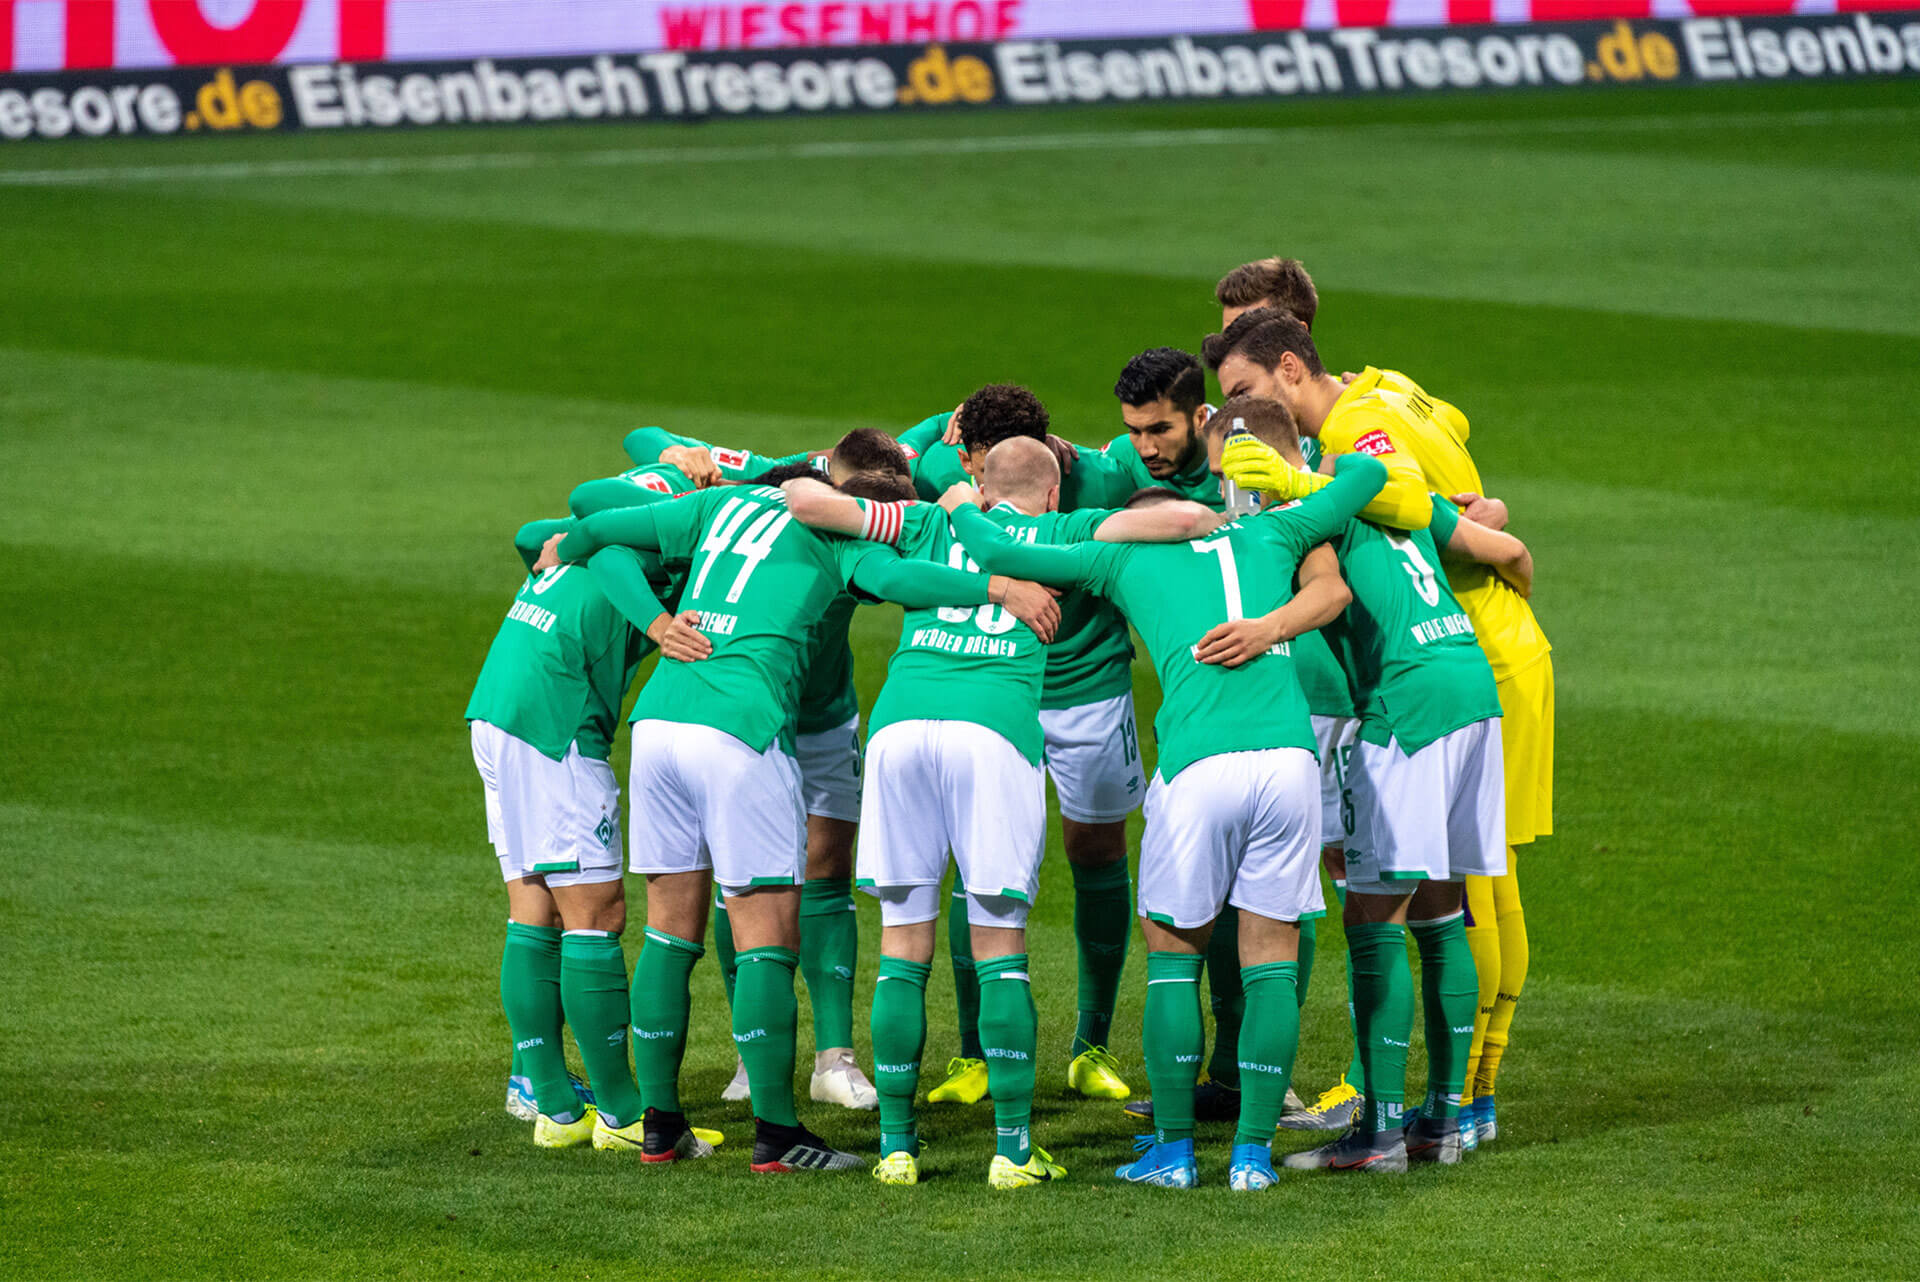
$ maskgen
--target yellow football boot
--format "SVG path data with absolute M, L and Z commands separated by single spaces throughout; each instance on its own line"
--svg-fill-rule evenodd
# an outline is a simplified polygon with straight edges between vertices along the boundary
M 908 1151 L 900 1150 L 883 1157 L 872 1169 L 873 1178 L 884 1184 L 909 1186 L 917 1184 L 919 1176 L 916 1156 Z
M 928 1092 L 928 1103 L 951 1102 L 974 1105 L 987 1095 L 989 1084 L 987 1069 L 983 1059 L 956 1057 L 950 1060 L 945 1080 Z
M 991 1187 L 1002 1189 L 1021 1188 L 1061 1180 L 1067 1177 L 1067 1169 L 1055 1162 L 1045 1150 L 1035 1146 L 1030 1150 L 1029 1160 L 1023 1165 L 1017 1165 L 1009 1158 L 996 1154 L 990 1166 L 988 1182 Z
M 599 1125 L 597 1111 L 588 1106 L 574 1122 L 560 1124 L 547 1114 L 540 1114 L 535 1121 L 533 1140 L 537 1147 L 559 1149 L 574 1147 L 594 1140 L 596 1129 Z
M 1131 1094 L 1130 1088 L 1120 1075 L 1118 1062 L 1105 1047 L 1094 1046 L 1081 1053 L 1069 1063 L 1068 1087 L 1085 1098 L 1119 1101 L 1127 1100 Z

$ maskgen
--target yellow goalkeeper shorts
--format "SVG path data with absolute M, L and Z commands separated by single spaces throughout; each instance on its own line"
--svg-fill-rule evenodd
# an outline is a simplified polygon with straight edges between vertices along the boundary
M 1544 656 L 1498 683 L 1497 690 L 1503 714 L 1502 739 L 1506 791 L 1507 841 L 1515 847 L 1552 833 L 1554 714 L 1554 687 L 1551 655 Z

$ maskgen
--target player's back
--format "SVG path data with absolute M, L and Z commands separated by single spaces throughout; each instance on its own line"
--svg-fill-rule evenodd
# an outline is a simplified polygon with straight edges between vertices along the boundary
M 1059 598 L 1060 620 L 1052 643 L 1047 646 L 1041 706 L 1048 709 L 1073 707 L 1132 692 L 1130 661 L 1134 653 L 1126 621 L 1110 600 L 1076 587 Z M 1093 540 L 1098 527 L 1113 513 L 1113 509 L 1094 508 L 1029 515 L 1004 502 L 985 512 L 987 517 L 1017 539 L 1051 545 L 1064 545 Z
M 1290 643 L 1282 642 L 1237 669 L 1198 661 L 1195 646 L 1218 623 L 1266 613 L 1292 599 L 1294 571 L 1311 544 L 1290 534 L 1285 512 L 1260 513 L 1219 527 L 1205 538 L 1177 544 L 1115 544 L 1099 558 L 1103 568 L 1096 587 L 1116 602 L 1145 641 L 1160 681 L 1163 699 L 1155 723 L 1161 777 L 1170 780 L 1194 760 L 1219 753 L 1292 746 L 1313 750 L 1315 745 L 1305 699 L 1293 665 Z
M 890 723 L 911 720 L 958 720 L 982 725 L 1002 735 L 1035 764 L 1041 760 L 1043 745 L 1038 716 L 1047 649 L 1026 625 L 1002 606 L 985 605 L 907 609 L 887 676 L 869 719 L 869 739 Z M 972 571 L 976 568 L 937 506 L 917 503 L 904 508 L 903 532 L 896 545 L 902 555 Z
M 696 663 L 680 663 L 664 656 L 636 702 L 633 718 L 705 723 L 728 732 L 759 751 L 791 732 L 813 622 L 842 586 L 835 552 L 787 511 L 783 492 L 772 487 L 738 486 L 704 491 L 660 506 L 662 555 L 690 562 L 679 610 L 697 612 L 696 627 L 712 644 L 712 654 Z
M 1402 442 L 1422 468 L 1431 489 L 1442 494 L 1483 493 L 1481 478 L 1466 446 L 1471 427 L 1464 413 L 1452 404 L 1429 394 L 1404 373 L 1368 366 L 1349 386 L 1366 391 L 1378 389 L 1405 400 L 1407 426 Z
M 1410 753 L 1454 729 L 1500 713 L 1491 667 L 1476 640 L 1473 626 L 1441 576 L 1433 535 L 1427 530 L 1401 532 L 1354 519 L 1335 541 L 1353 601 L 1326 632 L 1332 647 L 1351 677 L 1363 739 L 1377 744 L 1395 736 Z
M 605 760 L 625 693 L 646 644 L 644 638 L 608 600 L 584 565 L 560 565 L 525 578 L 488 652 L 465 713 L 466 719 L 488 721 L 558 761 L 577 740 L 582 755 Z

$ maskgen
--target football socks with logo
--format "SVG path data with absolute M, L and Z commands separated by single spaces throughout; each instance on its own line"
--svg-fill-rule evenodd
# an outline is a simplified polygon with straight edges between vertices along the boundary
M 950 897 L 947 918 L 949 948 L 955 983 L 960 1053 L 963 1058 L 982 1059 L 982 1054 L 978 1026 L 980 1014 L 980 990 L 971 948 L 970 925 L 967 918 L 967 901 L 964 889 L 956 885 L 955 891 Z
M 1238 1089 L 1238 1042 L 1244 1010 L 1238 947 L 1238 917 L 1236 908 L 1225 906 L 1216 920 L 1205 957 L 1211 1010 L 1215 1021 L 1214 1044 L 1207 1066 L 1208 1078 L 1227 1089 Z
M 875 1070 L 874 1083 L 878 1096 L 881 1158 L 900 1151 L 916 1154 L 918 1146 L 914 1104 L 926 1034 L 925 990 L 932 966 L 882 954 L 880 958 L 871 1016 L 871 1030 Z
M 1078 947 L 1078 1019 L 1069 1058 L 1090 1048 L 1108 1045 L 1132 924 L 1132 897 L 1127 863 L 1123 860 L 1100 868 L 1070 865 L 1074 884 L 1074 931 Z
M 562 937 L 560 989 L 566 1021 L 573 1031 L 601 1117 L 615 1130 L 639 1120 L 643 1111 L 640 1094 L 628 1065 L 627 1040 L 630 1003 L 624 954 L 618 937 L 605 931 L 567 931 Z
M 1406 953 L 1406 928 L 1396 923 L 1366 923 L 1348 926 L 1347 934 L 1355 975 L 1356 1026 L 1360 1039 L 1366 1101 L 1356 1123 L 1361 1131 L 1370 1134 L 1398 1128 L 1404 1107 L 1407 1060 L 1412 1023 L 1412 977 Z
M 812 1007 L 815 1051 L 852 1046 L 852 1018 L 853 984 L 858 948 L 857 919 L 854 909 L 851 878 L 810 878 L 803 883 L 800 912 L 800 965 Z
M 793 1079 L 796 1051 L 797 1000 L 793 981 L 800 957 L 795 951 L 777 946 L 739 951 L 737 958 L 737 974 L 733 1012 L 733 1033 L 737 1050 L 747 1069 L 754 1117 L 778 1126 L 799 1126 L 794 1107 Z
M 508 921 L 501 963 L 501 999 L 524 1073 L 530 1080 L 539 1111 L 562 1123 L 575 1120 L 581 1108 L 567 1072 L 561 1035 L 563 1016 L 561 997 L 561 933 L 558 929 Z
M 976 962 L 980 994 L 979 1034 L 994 1106 L 997 1139 L 996 1152 L 1018 1165 L 1025 1165 L 1030 1155 L 1030 1117 L 1036 1078 L 1037 1015 L 1029 983 L 1027 954 L 1017 953 Z
M 1149 953 L 1143 1031 L 1143 1049 L 1154 1106 L 1154 1121 L 1157 1143 L 1191 1139 L 1194 1129 L 1194 1089 L 1205 1040 L 1199 1002 L 1200 955 L 1155 951 Z
M 1269 1146 L 1283 1109 L 1299 1038 L 1300 1010 L 1297 992 L 1298 963 L 1274 961 L 1242 968 L 1245 1012 L 1239 1040 L 1239 1067 L 1242 1094 L 1235 1143 Z
M 1483 1056 L 1486 1035 L 1497 1000 L 1501 974 L 1501 945 L 1491 877 L 1467 876 L 1465 880 L 1465 934 L 1476 967 L 1478 1002 L 1463 1086 L 1464 1099 L 1474 1099 L 1478 1066 Z
M 1504 1052 L 1508 1045 L 1515 1008 L 1525 982 L 1530 959 L 1529 944 L 1517 880 L 1517 852 L 1509 847 L 1507 874 L 1493 880 L 1493 893 L 1500 954 L 1500 969 L 1496 998 L 1488 1021 L 1481 1058 L 1477 1067 L 1475 1095 L 1493 1095 Z
M 673 1115 L 683 1111 L 678 1091 L 678 1079 L 685 1048 L 690 1006 L 689 981 L 693 967 L 704 951 L 699 945 L 648 927 L 632 977 L 630 1010 L 635 1077 L 644 1105 Z
M 1422 1111 L 1426 1117 L 1437 1120 L 1455 1118 L 1459 1114 L 1462 1089 L 1478 993 L 1471 952 L 1467 946 L 1463 914 L 1456 913 L 1442 919 L 1408 923 L 1420 957 L 1424 1024 L 1428 1063 L 1427 1095 Z

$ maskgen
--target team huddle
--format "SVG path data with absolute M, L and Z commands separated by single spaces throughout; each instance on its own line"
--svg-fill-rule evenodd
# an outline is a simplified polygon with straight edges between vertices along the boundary
M 660 1163 L 713 1156 L 721 1134 L 692 1124 L 679 1090 L 694 968 L 711 934 L 725 980 L 739 1065 L 724 1097 L 752 1101 L 754 1173 L 870 1169 L 881 1183 L 915 1185 L 927 987 L 943 919 L 958 996 L 958 1049 L 924 1103 L 993 1101 L 992 1187 L 1043 1185 L 1068 1173 L 1030 1134 L 1038 1039 L 1026 930 L 1046 841 L 1046 779 L 1054 780 L 1073 887 L 1079 994 L 1067 1084 L 1150 1124 L 1118 1179 L 1173 1188 L 1197 1184 L 1196 1122 L 1231 1121 L 1230 1188 L 1271 1187 L 1276 1129 L 1335 1131 L 1327 1144 L 1282 1158 L 1283 1168 L 1403 1172 L 1410 1162 L 1453 1163 L 1497 1135 L 1494 1089 L 1528 958 L 1514 849 L 1551 832 L 1553 685 L 1549 646 L 1528 605 L 1534 565 L 1468 457 L 1465 415 L 1391 369 L 1329 374 L 1310 334 L 1319 299 L 1298 261 L 1265 258 L 1220 280 L 1221 325 L 1199 355 L 1156 347 L 1129 360 L 1114 388 L 1127 432 L 1099 451 L 1060 440 L 1031 391 L 996 383 L 898 436 L 863 428 L 826 449 L 772 459 L 647 427 L 627 436 L 633 469 L 574 488 L 566 519 L 529 522 L 514 540 L 528 572 L 485 661 L 466 714 L 509 903 L 500 992 L 515 1044 L 506 1105 L 546 1148 L 590 1144 Z M 1326 871 L 1345 921 L 1354 1060 L 1311 1104 L 1290 1088 Z M 813 1006 L 812 1100 L 879 1113 L 878 1160 L 830 1145 L 796 1111 L 797 971 Z M 880 601 L 904 608 L 900 637 L 862 740 L 848 629 L 858 607 Z M 1134 921 L 1148 947 L 1142 1047 L 1151 1099 L 1135 1099 L 1109 1043 Z M 879 900 L 882 950 L 870 1006 L 872 1078 L 854 1055 L 855 888 Z M 1156 771 L 1143 777 L 1130 674 L 1137 633 L 1160 680 Z M 661 653 L 633 706 L 626 840 L 610 742 L 638 664 Z M 1407 936 L 1417 949 L 1428 1081 L 1411 1108 L 1406 1081 L 1416 999 Z M 629 978 L 623 946 L 626 870 L 646 877 L 644 940 Z M 1126 819 L 1145 805 L 1136 887 L 1129 880 Z M 562 1028 L 571 1027 L 588 1080 L 568 1074 Z M 1216 1025 L 1209 1055 L 1200 1006 L 1203 975 Z

